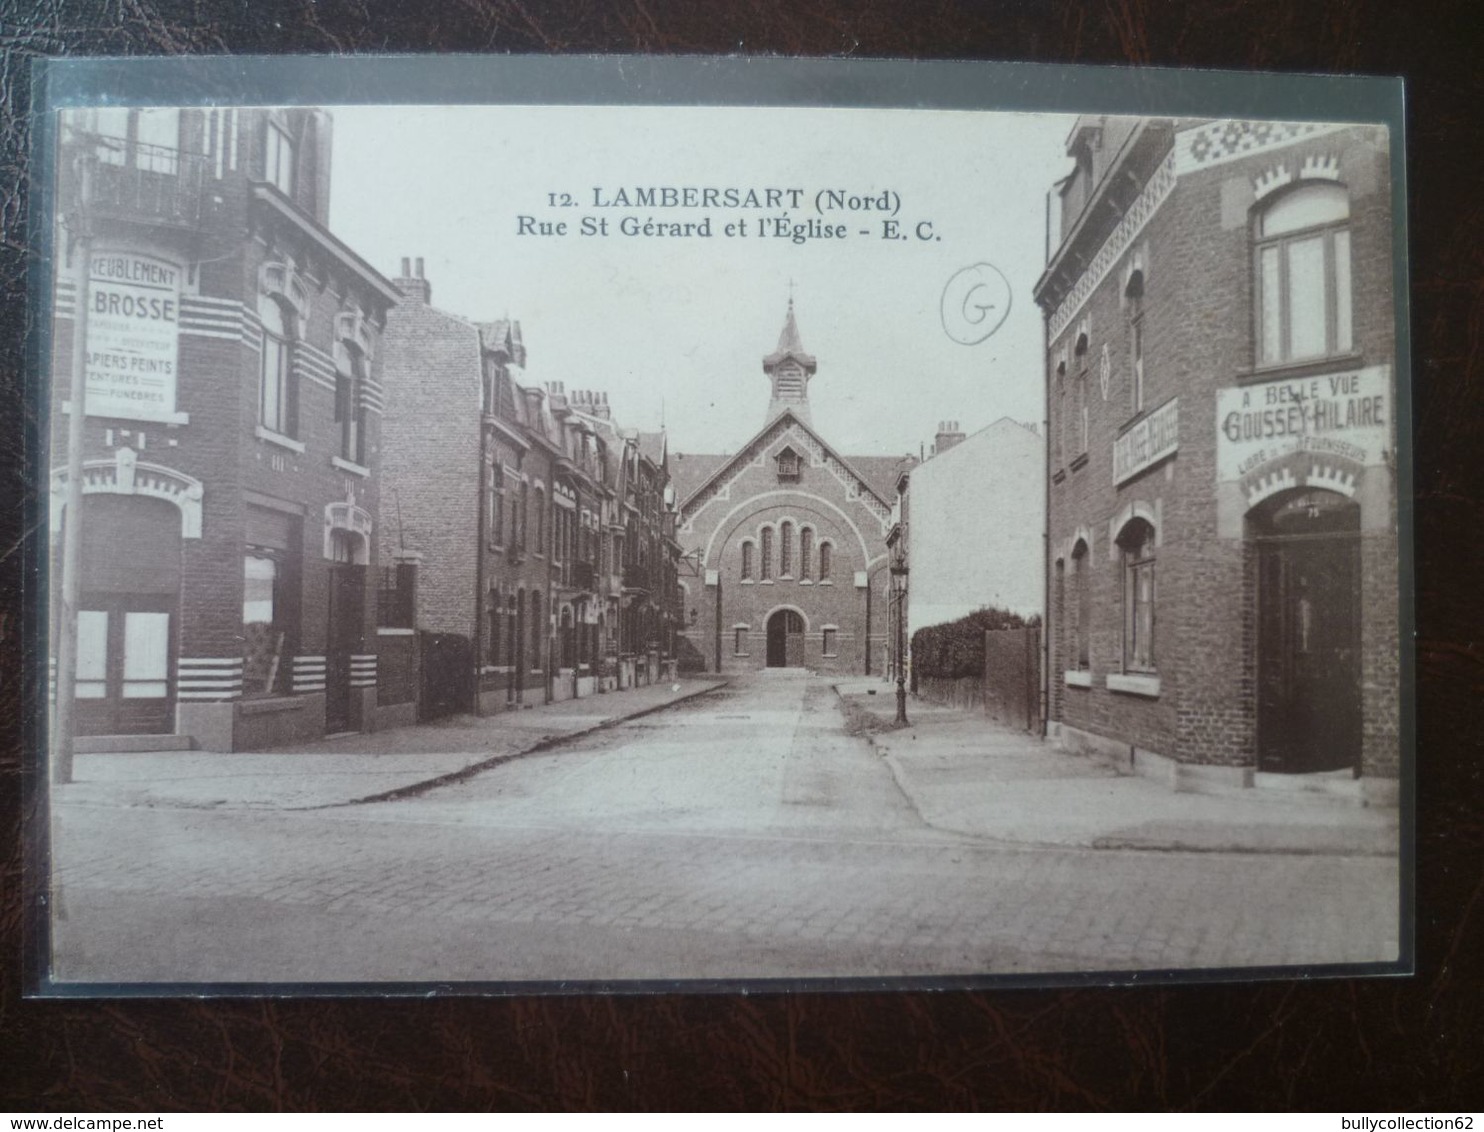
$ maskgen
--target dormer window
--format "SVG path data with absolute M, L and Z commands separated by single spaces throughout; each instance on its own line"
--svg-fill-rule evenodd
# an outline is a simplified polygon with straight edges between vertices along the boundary
M 780 482 L 798 482 L 801 472 L 801 463 L 799 455 L 790 448 L 786 448 L 777 455 L 777 474 Z

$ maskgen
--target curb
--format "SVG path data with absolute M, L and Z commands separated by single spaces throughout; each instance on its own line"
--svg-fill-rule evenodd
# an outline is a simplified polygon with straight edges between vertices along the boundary
M 1262 856 L 1336 856 L 1377 858 L 1394 857 L 1397 853 L 1370 846 L 1324 846 L 1264 845 L 1230 842 L 1222 844 L 1136 838 L 1111 834 L 1092 834 L 1087 838 L 1069 842 L 1012 838 L 941 825 L 929 818 L 904 780 L 905 776 L 891 747 L 878 744 L 877 733 L 867 730 L 860 735 L 888 767 L 897 787 L 924 825 L 941 832 L 999 845 L 1026 849 L 1095 852 L 1120 851 L 1128 852 L 1216 854 Z M 842 708 L 847 703 L 837 684 L 831 686 Z
M 726 687 L 731 681 L 722 680 L 663 703 L 649 706 L 627 714 L 610 717 L 590 726 L 559 735 L 548 736 L 527 747 L 511 752 L 503 752 L 462 768 L 405 786 L 350 800 L 292 808 L 296 810 L 307 811 L 400 800 L 417 796 L 434 789 L 464 781 L 501 764 L 533 754 L 541 753 L 571 741 L 675 706 Z

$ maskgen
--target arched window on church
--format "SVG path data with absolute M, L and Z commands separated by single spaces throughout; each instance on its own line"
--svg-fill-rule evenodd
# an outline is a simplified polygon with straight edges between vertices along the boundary
M 741 580 L 750 581 L 754 579 L 754 543 L 749 540 L 741 543 Z
M 793 524 L 785 520 L 780 526 L 779 538 L 780 552 L 780 577 L 788 578 L 792 576 L 793 536 Z
M 826 541 L 821 541 L 819 548 L 819 581 L 824 582 L 831 580 L 832 559 L 832 544 Z
M 772 569 L 773 563 L 773 529 L 765 526 L 761 533 L 761 552 L 760 575 L 761 580 L 768 581 L 772 579 L 773 575 Z
M 799 576 L 802 581 L 811 579 L 813 540 L 813 529 L 807 526 L 800 529 L 800 551 Z

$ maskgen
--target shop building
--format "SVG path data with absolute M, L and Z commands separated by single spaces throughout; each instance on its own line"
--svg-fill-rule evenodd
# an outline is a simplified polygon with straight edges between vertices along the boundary
M 679 502 L 679 542 L 694 570 L 684 581 L 686 652 L 703 659 L 707 670 L 727 672 L 776 667 L 804 667 L 823 672 L 882 673 L 889 639 L 886 539 L 898 472 L 913 462 L 910 457 L 843 457 L 812 424 L 807 388 L 819 364 L 803 347 L 791 299 L 777 348 L 762 360 L 771 393 L 763 427 L 733 455 L 672 454 L 670 466 Z
M 1186 789 L 1209 785 L 1285 785 L 1306 774 L 1312 784 L 1374 799 L 1394 799 L 1398 770 L 1399 636 L 1393 237 L 1388 136 L 1378 127 L 1301 123 L 1085 117 L 1067 141 L 1075 170 L 1056 187 L 1060 231 L 1035 294 L 1048 322 L 1049 729 L 1070 747 L 1098 750 Z
M 256 748 L 378 725 L 374 595 L 368 577 L 379 539 L 380 330 L 397 295 L 390 283 L 327 230 L 331 118 L 321 110 L 100 109 L 67 114 L 62 129 L 59 213 L 75 220 L 82 164 L 88 168 L 86 212 L 92 230 L 86 296 L 86 399 L 76 694 L 78 749 Z M 59 230 L 50 433 L 53 593 L 59 593 L 77 290 L 71 279 L 80 248 L 65 225 Z M 61 628 L 54 601 L 53 651 Z

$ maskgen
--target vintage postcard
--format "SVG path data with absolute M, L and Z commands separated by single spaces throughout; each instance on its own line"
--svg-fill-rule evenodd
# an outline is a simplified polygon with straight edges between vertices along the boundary
M 1407 397 L 1399 85 L 1316 87 L 1287 114 L 1192 79 L 1129 113 L 1140 76 L 1107 73 L 1107 105 L 1048 81 L 1042 101 L 940 98 L 942 71 L 905 64 L 805 64 L 894 95 L 853 101 L 757 90 L 770 71 L 714 60 L 706 98 L 520 98 L 319 102 L 290 87 L 277 98 L 56 98 L 45 113 L 48 275 L 34 290 L 50 314 L 37 388 L 50 417 L 37 467 L 45 572 L 46 748 L 38 753 L 39 993 L 285 988 L 738 985 L 783 979 L 914 983 L 1402 972 L 1410 969 Z M 604 62 L 544 60 L 581 80 Z

